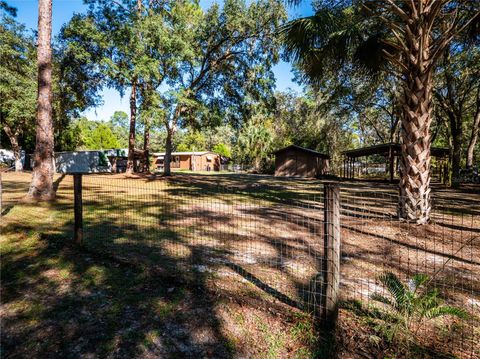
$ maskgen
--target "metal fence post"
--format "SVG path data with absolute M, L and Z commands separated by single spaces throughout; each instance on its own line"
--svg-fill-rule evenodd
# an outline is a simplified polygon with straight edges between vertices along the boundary
M 83 244 L 83 215 L 82 192 L 82 174 L 73 174 L 74 186 L 74 240 L 76 244 L 81 245 Z
M 338 314 L 338 305 L 340 274 L 340 190 L 338 184 L 324 184 L 324 243 L 323 278 L 323 295 L 324 301 L 322 304 L 322 327 L 331 328 L 335 326 Z

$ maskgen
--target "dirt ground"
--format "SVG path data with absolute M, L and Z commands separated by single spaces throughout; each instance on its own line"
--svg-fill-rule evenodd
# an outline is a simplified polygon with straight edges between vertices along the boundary
M 465 321 L 443 319 L 424 326 L 418 348 L 421 357 L 437 357 L 449 355 L 466 358 L 479 356 L 477 319 L 480 312 L 480 190 L 474 186 L 456 190 L 434 186 L 434 207 L 431 224 L 420 226 L 400 222 L 396 217 L 396 188 L 388 183 L 358 182 L 341 182 L 341 309 L 336 333 L 319 332 L 310 313 L 321 310 L 321 276 L 323 253 L 323 181 L 283 179 L 267 176 L 228 174 L 210 175 L 178 174 L 167 180 L 156 175 L 126 178 L 122 175 L 84 176 L 83 182 L 85 244 L 82 250 L 71 245 L 73 213 L 71 176 L 57 176 L 58 198 L 51 204 L 38 204 L 19 201 L 28 187 L 29 174 L 3 174 L 2 261 L 2 356 L 27 357 L 33 352 L 41 356 L 118 357 L 262 357 L 266 358 L 305 357 L 377 358 L 389 353 L 402 357 L 402 353 L 384 343 L 369 312 L 374 303 L 372 294 L 386 292 L 377 279 L 380 274 L 390 270 L 406 281 L 415 273 L 428 274 L 446 302 L 466 309 L 472 317 Z M 22 344 L 24 336 L 33 338 Z

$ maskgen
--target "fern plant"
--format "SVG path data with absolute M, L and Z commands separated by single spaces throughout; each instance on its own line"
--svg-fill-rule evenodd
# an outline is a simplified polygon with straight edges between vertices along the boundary
M 468 319 L 468 313 L 464 310 L 453 306 L 445 305 L 439 294 L 438 289 L 428 289 L 429 277 L 424 274 L 418 274 L 414 276 L 405 284 L 394 274 L 390 272 L 386 272 L 379 277 L 379 281 L 383 284 L 389 295 L 388 296 L 377 293 L 372 294 L 372 299 L 386 305 L 386 310 L 382 311 L 382 324 L 378 327 L 384 334 L 389 342 L 401 335 L 408 351 L 415 338 L 418 330 L 424 322 L 436 318 L 448 315 L 463 319 Z

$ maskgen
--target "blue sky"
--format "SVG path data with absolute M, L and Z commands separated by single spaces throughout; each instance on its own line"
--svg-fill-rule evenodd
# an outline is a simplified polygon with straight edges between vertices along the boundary
M 106 120 L 117 110 L 122 110 L 128 113 L 128 97 L 121 98 L 118 92 L 112 89 L 105 89 L 102 94 L 103 98 L 103 105 L 96 108 L 88 110 L 85 114 L 89 119 Z M 80 13 L 85 11 L 86 7 L 81 0 L 53 0 L 53 21 L 52 25 L 54 35 L 58 34 L 61 27 L 64 23 L 68 22 L 74 13 Z M 28 28 L 37 29 L 38 0 L 6 0 L 9 5 L 17 8 L 17 20 L 25 24 Z M 289 88 L 297 91 L 301 91 L 300 87 L 292 81 L 291 65 L 289 63 L 281 62 L 274 67 L 277 90 L 285 90 Z M 299 7 L 289 9 L 289 16 L 292 18 L 309 15 L 312 13 L 310 5 L 310 1 L 307 0 Z M 207 8 L 213 1 L 211 0 L 201 0 L 202 7 Z

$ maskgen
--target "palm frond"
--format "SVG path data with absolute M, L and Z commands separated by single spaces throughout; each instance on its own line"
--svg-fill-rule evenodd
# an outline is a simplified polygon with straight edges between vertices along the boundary
M 389 305 L 393 307 L 394 305 L 390 299 L 385 296 L 382 295 L 378 293 L 373 293 L 370 298 L 381 303 Z
M 400 309 L 404 307 L 409 302 L 408 290 L 404 284 L 400 280 L 396 275 L 391 272 L 386 272 L 379 277 L 379 279 L 389 292 L 395 300 L 395 306 Z
M 285 48 L 285 52 L 288 57 L 295 61 L 301 60 L 304 55 L 308 55 L 311 50 L 323 48 L 328 42 L 331 35 L 341 30 L 340 23 L 333 13 L 327 10 L 316 11 L 315 15 L 294 20 L 287 23 L 281 28 L 279 34 Z
M 428 319 L 436 318 L 447 315 L 453 316 L 457 317 L 461 319 L 466 319 L 470 318 L 468 312 L 460 308 L 449 306 L 438 306 L 433 308 L 432 308 L 425 313 L 425 317 L 430 318 Z
M 392 49 L 388 48 L 386 44 L 383 42 L 384 34 L 379 32 L 370 36 L 364 41 L 359 44 L 354 53 L 353 58 L 354 62 L 369 73 L 374 75 L 380 72 L 384 67 L 387 62 L 384 53 L 386 51 L 392 52 Z
M 418 297 L 417 304 L 422 310 L 427 311 L 433 308 L 437 307 L 441 304 L 441 299 L 439 298 L 439 294 L 437 289 L 433 289 L 419 296 Z
M 279 35 L 284 47 L 284 54 L 287 60 L 292 60 L 308 81 L 314 85 L 327 75 L 335 74 L 343 69 L 362 68 L 369 69 L 366 73 L 375 74 L 381 70 L 386 62 L 382 51 L 387 45 L 382 42 L 384 30 L 372 27 L 367 18 L 359 12 L 351 4 L 337 7 L 320 7 L 314 15 L 294 20 L 289 22 L 281 28 Z

